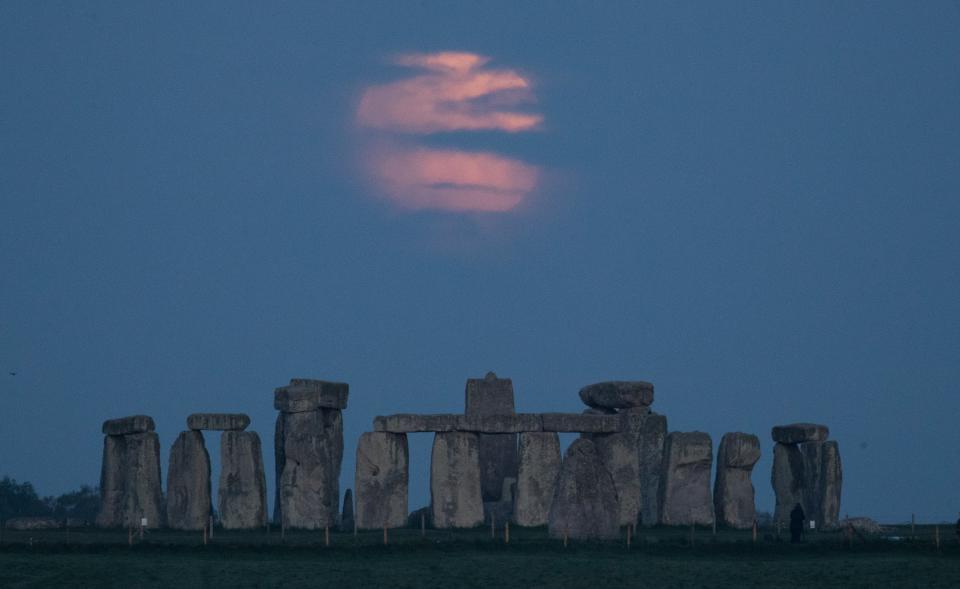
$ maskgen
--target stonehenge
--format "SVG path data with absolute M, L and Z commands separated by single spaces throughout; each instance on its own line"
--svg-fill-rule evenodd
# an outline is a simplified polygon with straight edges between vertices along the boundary
M 482 524 L 484 520 L 479 453 L 479 434 L 471 432 L 436 432 L 431 457 L 431 469 L 430 484 L 432 519 L 434 527 L 439 529 L 448 528 L 469 528 Z
M 221 526 L 226 529 L 251 529 L 265 527 L 268 519 L 266 495 L 266 481 L 259 435 L 255 432 L 239 431 L 231 430 L 222 432 L 220 445 L 221 467 L 218 491 L 218 509 Z
M 96 519 L 97 526 L 106 528 L 123 527 L 133 528 L 138 527 L 156 528 L 162 525 L 162 503 L 159 436 L 154 432 L 155 424 L 149 416 L 138 415 L 118 419 L 106 420 L 101 427 L 105 435 L 100 487 L 101 491 L 100 511 Z
M 518 467 L 517 442 L 517 433 L 480 433 L 479 442 L 479 456 L 481 475 L 481 492 L 484 502 L 500 502 L 505 478 L 516 479 Z M 493 372 L 488 372 L 483 379 L 467 379 L 465 394 L 465 421 L 477 418 L 493 418 L 500 416 L 511 416 L 515 415 L 514 392 L 511 380 L 498 378 Z
M 619 535 L 619 509 L 614 480 L 609 471 L 605 468 L 593 442 L 588 439 L 581 438 L 573 442 L 565 454 L 556 483 L 556 487 L 549 514 L 548 533 L 553 538 L 595 539 L 616 539 Z
M 665 439 L 663 470 L 661 476 L 659 491 L 659 499 L 661 514 L 660 523 L 667 525 L 712 525 L 714 521 L 714 505 L 711 492 L 710 479 L 713 456 L 712 451 L 712 440 L 708 434 L 701 432 L 670 432 Z
M 174 529 L 185 530 L 202 530 L 207 524 L 212 511 L 211 500 L 211 464 L 201 431 L 189 430 L 181 432 L 171 448 L 167 476 L 167 526 Z
M 828 440 L 829 430 L 825 425 L 799 423 L 774 427 L 771 433 L 774 443 L 774 463 L 772 471 L 772 483 L 776 498 L 775 521 L 789 523 L 789 515 L 795 504 L 801 504 L 807 520 L 813 522 L 815 527 L 823 529 L 834 529 L 839 521 L 840 501 L 842 482 L 842 466 L 837 442 Z
M 526 432 L 519 435 L 519 464 L 512 518 L 515 523 L 522 526 L 541 526 L 547 524 L 561 462 L 560 438 L 556 432 Z
M 758 436 L 736 432 L 724 434 L 718 448 L 716 475 L 714 487 L 714 506 L 715 516 L 719 524 L 738 529 L 747 529 L 752 527 L 756 518 L 754 487 L 751 480 L 752 469 L 760 457 L 760 444 Z
M 406 434 L 399 434 L 384 432 L 366 432 L 361 435 L 357 445 L 355 482 L 356 496 L 356 509 L 353 516 L 358 529 L 373 529 L 402 527 L 406 524 L 408 502 L 409 454 Z

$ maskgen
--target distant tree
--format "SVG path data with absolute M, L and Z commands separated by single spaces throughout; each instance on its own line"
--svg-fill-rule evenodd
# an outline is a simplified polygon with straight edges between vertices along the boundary
M 5 476 L 0 482 L 0 520 L 5 520 L 16 517 L 51 515 L 51 509 L 39 498 L 31 483 L 25 482 L 19 485 L 15 479 Z
M 93 522 L 99 510 L 100 499 L 99 488 L 83 485 L 78 490 L 66 493 L 55 498 L 49 497 L 46 501 L 54 517 L 61 519 L 74 518 L 84 520 L 88 522 Z

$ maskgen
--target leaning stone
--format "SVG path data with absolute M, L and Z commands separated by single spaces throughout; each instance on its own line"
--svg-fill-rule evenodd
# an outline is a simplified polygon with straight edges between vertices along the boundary
M 187 417 L 187 427 L 191 430 L 204 430 L 241 431 L 246 429 L 250 423 L 250 417 L 245 414 L 211 413 L 195 413 Z
M 207 525 L 211 510 L 211 472 L 209 455 L 206 449 L 202 433 L 198 431 L 183 431 L 171 447 L 168 469 L 166 503 L 167 526 L 173 529 L 194 531 L 201 530 Z
M 343 429 L 341 411 L 333 409 L 318 409 L 311 411 L 279 414 L 275 439 L 275 450 L 278 473 L 277 492 L 278 499 L 277 514 L 283 525 L 289 528 L 317 529 L 335 525 L 339 514 L 339 480 L 343 449 Z
M 352 490 L 348 488 L 344 494 L 343 505 L 341 513 L 340 524 L 339 524 L 341 531 L 351 531 L 355 528 L 354 505 Z
M 790 524 L 790 513 L 796 504 L 805 505 L 804 494 L 804 483 L 805 475 L 804 459 L 797 445 L 775 443 L 773 451 L 773 463 L 771 480 L 775 495 L 775 507 L 774 520 L 782 524 Z
M 289 385 L 275 389 L 274 396 L 274 406 L 278 411 L 291 413 L 312 411 L 318 409 L 336 409 L 341 410 L 347 407 L 349 388 L 347 383 L 334 382 L 306 379 L 292 379 Z
M 821 442 L 826 441 L 829 436 L 829 429 L 827 426 L 807 423 L 798 423 L 788 425 L 776 426 L 772 428 L 772 437 L 774 442 L 785 444 L 794 444 L 806 442 Z
M 578 439 L 573 442 L 566 452 L 559 473 L 548 519 L 548 532 L 551 538 L 568 537 L 574 539 L 616 539 L 619 535 L 619 511 L 613 478 L 603 465 L 593 442 L 587 439 Z
M 620 415 L 585 415 L 570 413 L 541 413 L 543 431 L 548 432 L 610 433 L 619 432 L 621 425 Z
M 406 522 L 408 501 L 409 457 L 407 435 L 382 432 L 366 432 L 360 436 L 357 447 L 356 458 L 355 487 L 357 491 L 356 524 L 359 529 L 374 529 L 402 527 Z
M 598 454 L 606 469 L 612 476 L 617 494 L 619 509 L 618 526 L 636 525 L 640 515 L 641 501 L 641 489 L 639 443 L 638 435 L 632 432 L 620 432 L 611 434 L 586 434 L 594 443 Z
M 4 525 L 6 529 L 22 531 L 43 530 L 56 529 L 61 527 L 61 522 L 54 517 L 42 516 L 31 516 L 27 517 L 17 517 L 6 520 Z
M 520 526 L 541 526 L 547 524 L 561 462 L 559 435 L 554 432 L 530 432 L 519 435 L 519 467 L 513 513 L 513 521 Z
M 101 508 L 96 520 L 99 527 L 140 527 L 142 519 L 147 519 L 146 528 L 156 528 L 161 525 L 162 505 L 159 438 L 154 431 L 119 436 L 109 435 L 105 437 L 104 458 L 101 475 Z
M 437 528 L 471 528 L 483 523 L 483 504 L 481 491 L 479 457 L 479 434 L 463 432 L 439 432 L 435 435 L 431 460 L 431 504 L 433 525 Z
M 108 420 L 102 423 L 102 433 L 109 435 L 121 435 L 141 433 L 155 431 L 155 425 L 154 420 L 150 417 L 145 415 L 137 415 L 126 417 Z
M 653 384 L 642 381 L 609 381 L 589 385 L 580 389 L 579 396 L 584 403 L 591 407 L 599 407 L 611 409 L 617 409 L 646 406 L 652 405 L 654 398 Z
M 760 442 L 756 435 L 740 433 L 727 433 L 722 437 L 718 451 L 716 477 L 714 488 L 714 506 L 717 523 L 737 529 L 746 529 L 751 528 L 756 518 L 755 501 L 755 492 L 751 479 L 751 473 L 760 456 Z
M 218 492 L 218 507 L 221 524 L 225 529 L 255 529 L 265 527 L 268 519 L 267 508 L 265 475 L 260 438 L 256 432 L 238 431 L 224 431 L 221 435 L 221 469 Z
M 665 440 L 667 433 L 667 420 L 665 416 L 652 412 L 645 416 L 638 432 L 638 449 L 640 465 L 641 505 L 641 521 L 644 526 L 653 526 L 658 524 L 660 520 L 659 485 L 662 477 Z
M 712 442 L 708 434 L 701 432 L 672 432 L 666 436 L 664 452 L 664 464 L 659 493 L 661 516 L 661 523 L 667 525 L 711 525 L 714 521 L 714 511 L 710 485 L 710 479 L 712 463 Z

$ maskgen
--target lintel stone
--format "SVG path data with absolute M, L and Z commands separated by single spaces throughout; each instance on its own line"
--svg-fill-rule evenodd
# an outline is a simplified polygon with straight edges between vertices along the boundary
M 120 418 L 107 420 L 102 423 L 102 432 L 106 435 L 124 435 L 149 432 L 156 430 L 154 421 L 151 417 L 144 415 L 136 415 Z
M 187 427 L 191 430 L 241 431 L 247 428 L 250 423 L 250 417 L 245 414 L 213 413 L 195 413 L 188 416 L 187 421 Z
M 275 389 L 274 396 L 274 407 L 279 411 L 288 413 L 305 412 L 322 408 L 327 409 L 346 409 L 349 391 L 349 385 L 345 383 L 308 379 L 291 379 L 289 385 Z

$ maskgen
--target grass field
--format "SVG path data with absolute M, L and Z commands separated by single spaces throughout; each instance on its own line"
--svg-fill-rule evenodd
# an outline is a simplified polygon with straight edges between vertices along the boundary
M 282 540 L 277 532 L 216 533 L 214 540 L 205 546 L 199 534 L 152 532 L 129 547 L 127 532 L 66 530 L 4 533 L 0 550 L 0 587 L 374 587 L 589 587 L 596 589 L 619 587 L 960 587 L 960 548 L 955 537 L 944 533 L 939 551 L 934 544 L 932 527 L 919 527 L 911 538 L 909 527 L 890 532 L 901 539 L 854 540 L 849 545 L 844 534 L 815 534 L 799 546 L 776 540 L 774 533 L 764 533 L 754 545 L 749 532 L 697 530 L 691 547 L 689 530 L 667 529 L 642 530 L 628 550 L 626 543 L 590 543 L 550 540 L 543 529 L 511 529 L 511 542 L 505 545 L 501 529 L 493 540 L 488 530 L 446 532 L 429 530 L 423 539 L 418 530 L 391 530 L 388 545 L 384 546 L 382 532 L 332 533 L 329 548 L 322 532 L 287 533 Z

